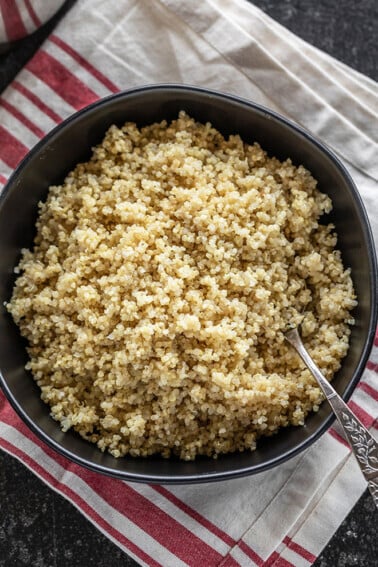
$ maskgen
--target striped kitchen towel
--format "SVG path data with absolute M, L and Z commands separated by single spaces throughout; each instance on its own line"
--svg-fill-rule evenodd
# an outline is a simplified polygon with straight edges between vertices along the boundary
M 0 98 L 0 181 L 2 185 L 27 151 L 53 127 L 76 110 L 106 95 L 135 86 L 160 82 L 190 83 L 236 94 L 273 108 L 312 131 L 336 151 L 354 178 L 364 200 L 376 237 L 378 229 L 376 112 L 378 108 L 378 89 L 375 83 L 305 43 L 244 0 L 206 0 L 188 3 L 177 0 L 107 0 L 81 0 L 74 7 Z M 142 565 L 167 567 L 297 566 L 310 566 L 363 492 L 366 486 L 354 458 L 334 427 L 306 451 L 273 470 L 252 477 L 199 486 L 154 486 L 127 483 L 98 475 L 66 460 L 37 439 L 19 419 L 1 393 L 0 398 L 0 446 L 23 463 L 52 488 L 69 500 L 105 535 Z M 378 337 L 370 360 L 349 405 L 368 428 L 378 433 Z
M 33 32 L 50 19 L 54 14 L 63 4 L 65 0 L 0 0 L 0 44 L 6 44 L 20 39 Z

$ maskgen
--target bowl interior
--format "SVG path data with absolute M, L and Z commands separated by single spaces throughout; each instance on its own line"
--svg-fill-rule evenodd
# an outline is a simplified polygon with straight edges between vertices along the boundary
M 20 257 L 20 248 L 32 246 L 38 201 L 45 199 L 49 185 L 62 182 L 66 174 L 79 162 L 89 158 L 93 146 L 101 141 L 109 125 L 133 121 L 141 126 L 165 119 L 172 120 L 182 110 L 201 122 L 209 121 L 225 135 L 239 133 L 245 142 L 257 142 L 272 155 L 282 159 L 290 157 L 295 164 L 304 164 L 318 180 L 320 190 L 329 194 L 335 207 L 328 220 L 334 223 L 339 236 L 338 245 L 342 252 L 344 265 L 350 267 L 359 302 L 354 312 L 356 323 L 352 330 L 349 352 L 333 382 L 338 392 L 348 399 L 361 374 L 371 347 L 376 321 L 375 261 L 371 235 L 365 213 L 352 182 L 331 154 L 302 130 L 295 127 L 265 109 L 233 97 L 194 88 L 167 85 L 138 89 L 110 97 L 76 114 L 56 129 L 34 148 L 12 177 L 0 201 L 0 363 L 4 391 L 20 415 L 44 440 L 70 458 L 99 471 L 133 480 L 149 482 L 202 482 L 250 474 L 276 465 L 306 447 L 330 425 L 332 417 L 328 404 L 323 404 L 319 412 L 308 417 L 304 427 L 284 429 L 269 439 L 261 439 L 255 452 L 222 456 L 216 460 L 204 458 L 191 462 L 156 457 L 145 459 L 125 457 L 118 460 L 102 452 L 72 432 L 62 433 L 57 423 L 49 417 L 49 408 L 39 399 L 39 390 L 24 368 L 27 358 L 24 341 L 20 337 L 17 329 L 2 303 L 9 300 L 14 281 L 13 269 Z

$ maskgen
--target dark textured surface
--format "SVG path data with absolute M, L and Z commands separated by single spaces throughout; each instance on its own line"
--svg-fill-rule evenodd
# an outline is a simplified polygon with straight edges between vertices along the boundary
M 377 0 L 267 0 L 254 0 L 252 3 L 259 7 L 286 27 L 310 43 L 374 79 L 378 80 L 378 4 Z
M 99 532 L 69 503 L 52 491 L 16 460 L 0 451 L 0 565 L 6 567 L 86 567 L 93 564 L 97 567 L 130 567 L 136 564 Z
M 137 565 L 93 527 L 72 505 L 53 492 L 16 460 L 0 452 L 0 567 L 85 567 L 92 564 L 98 567 L 131 567 Z M 373 78 L 378 80 L 378 50 L 377 46 L 378 4 L 377 0 L 341 0 L 334 2 L 327 0 L 256 0 L 254 3 L 284 25 L 311 43 Z M 339 529 L 316 562 L 315 567 L 378 567 L 378 514 L 367 491 Z M 11 52 L 0 56 L 0 92 L 4 88 L 35 50 L 48 32 L 55 24 L 55 20 L 49 23 L 46 28 L 14 46 Z

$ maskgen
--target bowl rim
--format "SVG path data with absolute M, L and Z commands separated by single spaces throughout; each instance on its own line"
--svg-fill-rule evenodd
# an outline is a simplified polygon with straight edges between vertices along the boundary
M 368 334 L 357 366 L 342 396 L 345 401 L 349 400 L 364 370 L 373 345 L 378 320 L 377 285 L 377 260 L 372 231 L 363 201 L 354 182 L 346 168 L 341 161 L 330 148 L 307 130 L 293 121 L 265 106 L 239 96 L 225 92 L 187 84 L 165 83 L 157 83 L 134 87 L 99 99 L 69 116 L 50 131 L 34 146 L 30 150 L 17 166 L 9 178 L 0 195 L 0 209 L 10 192 L 17 184 L 17 179 L 28 162 L 59 133 L 81 119 L 87 114 L 94 112 L 100 107 L 106 106 L 119 99 L 126 99 L 150 91 L 198 93 L 204 97 L 217 98 L 248 107 L 270 119 L 277 121 L 305 138 L 330 160 L 341 173 L 350 189 L 359 215 L 367 247 L 369 262 L 369 279 L 372 302 Z M 311 445 L 326 432 L 335 420 L 333 411 L 316 430 L 304 440 L 276 457 L 271 458 L 263 462 L 240 468 L 226 471 L 176 475 L 143 474 L 125 471 L 95 463 L 65 448 L 47 434 L 30 418 L 11 392 L 0 368 L 0 385 L 6 397 L 15 411 L 37 437 L 55 451 L 77 464 L 96 472 L 115 478 L 127 481 L 156 484 L 190 484 L 221 481 L 259 473 L 279 465 L 295 456 Z

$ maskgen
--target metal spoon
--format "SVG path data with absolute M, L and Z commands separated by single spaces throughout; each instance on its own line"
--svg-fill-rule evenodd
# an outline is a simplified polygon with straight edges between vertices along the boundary
M 291 328 L 284 333 L 285 338 L 296 350 L 308 368 L 315 378 L 332 408 L 339 422 L 350 445 L 364 476 L 368 483 L 368 487 L 375 503 L 378 509 L 378 443 L 349 408 L 328 381 L 323 375 L 305 348 L 300 337 L 297 326 Z

